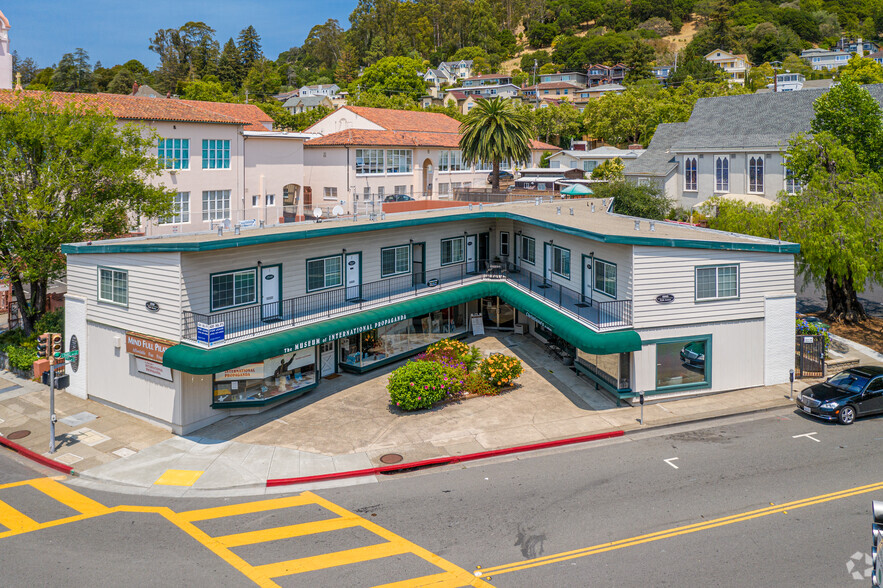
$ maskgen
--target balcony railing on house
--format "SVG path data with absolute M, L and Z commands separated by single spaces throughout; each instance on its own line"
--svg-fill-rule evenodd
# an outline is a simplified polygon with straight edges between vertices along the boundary
M 551 306 L 599 331 L 628 327 L 631 323 L 631 300 L 598 301 L 571 289 L 524 268 L 510 263 L 496 263 L 482 260 L 457 264 L 421 272 L 417 272 L 354 286 L 348 286 L 269 303 L 207 314 L 183 311 L 182 340 L 203 345 L 234 342 L 376 307 L 484 280 L 505 280 L 512 285 L 530 294 L 540 302 Z

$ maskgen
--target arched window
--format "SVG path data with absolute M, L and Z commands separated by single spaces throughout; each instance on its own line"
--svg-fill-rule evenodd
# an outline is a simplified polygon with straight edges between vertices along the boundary
M 698 186 L 697 165 L 697 157 L 687 157 L 684 161 L 684 191 L 696 191 Z
M 764 160 L 762 155 L 759 156 L 752 156 L 749 160 L 749 193 L 764 193 Z
M 729 158 L 726 156 L 721 156 L 716 158 L 715 165 L 715 191 L 717 192 L 724 193 L 729 192 Z

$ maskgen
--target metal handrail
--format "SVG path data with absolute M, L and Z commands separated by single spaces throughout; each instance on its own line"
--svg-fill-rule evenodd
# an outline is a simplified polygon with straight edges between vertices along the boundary
M 345 286 L 266 304 L 259 304 L 207 314 L 190 311 L 183 311 L 182 340 L 198 342 L 198 324 L 223 323 L 225 332 L 224 342 L 228 343 L 261 334 L 350 313 L 379 305 L 438 291 L 453 284 L 462 284 L 489 279 L 503 279 L 551 305 L 600 329 L 626 327 L 631 325 L 631 300 L 600 301 L 585 297 L 573 290 L 554 281 L 554 276 L 547 279 L 521 266 L 506 262 L 493 262 L 478 260 L 412 273 L 354 286 Z

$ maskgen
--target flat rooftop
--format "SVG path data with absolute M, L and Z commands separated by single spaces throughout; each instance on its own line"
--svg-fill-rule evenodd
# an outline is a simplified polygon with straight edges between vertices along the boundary
M 338 235 L 479 219 L 505 219 L 559 231 L 601 242 L 639 245 L 793 253 L 800 251 L 798 244 L 702 228 L 676 222 L 647 220 L 607 212 L 610 202 L 596 198 L 535 202 L 530 200 L 510 203 L 476 205 L 399 213 L 376 214 L 373 218 L 366 215 L 350 216 L 307 222 L 281 224 L 254 229 L 242 229 L 239 235 L 226 228 L 220 236 L 217 231 L 146 237 L 134 237 L 67 244 L 61 248 L 64 254 L 171 252 L 196 252 L 332 236 Z

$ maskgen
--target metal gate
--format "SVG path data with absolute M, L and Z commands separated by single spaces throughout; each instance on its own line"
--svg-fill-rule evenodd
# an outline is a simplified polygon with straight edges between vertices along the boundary
M 796 374 L 798 378 L 805 377 L 824 377 L 825 373 L 824 348 L 824 341 L 823 337 L 815 335 L 798 335 L 796 338 L 796 353 L 795 362 Z

